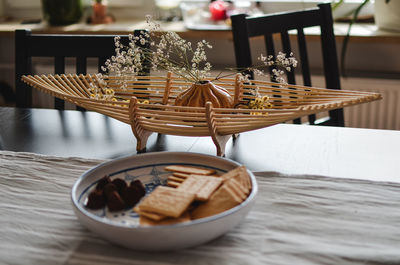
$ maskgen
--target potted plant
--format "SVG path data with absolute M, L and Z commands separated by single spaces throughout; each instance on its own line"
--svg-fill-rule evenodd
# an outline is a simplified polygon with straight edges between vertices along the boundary
M 375 22 L 378 27 L 384 29 L 396 30 L 399 31 L 400 29 L 400 1 L 380 0 L 375 0 Z M 349 24 L 348 30 L 343 42 L 341 53 L 341 64 L 342 74 L 345 75 L 345 57 L 347 49 L 349 39 L 352 26 L 358 18 L 361 11 L 371 0 L 364 0 L 350 13 L 351 17 Z M 332 10 L 335 10 L 343 4 L 345 0 L 340 0 L 337 2 L 332 3 Z
M 83 5 L 81 0 L 68 0 L 70 1 L 62 0 L 41 0 L 43 16 L 44 20 L 48 22 L 50 25 L 59 26 L 67 25 L 76 23 L 82 18 L 83 12 Z

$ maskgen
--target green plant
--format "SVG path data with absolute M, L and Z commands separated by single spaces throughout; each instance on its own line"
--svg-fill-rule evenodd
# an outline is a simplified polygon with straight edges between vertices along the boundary
M 83 7 L 83 0 L 71 0 L 67 1 L 63 0 L 41 0 L 43 16 L 44 20 L 48 22 L 51 25 L 59 26 L 68 25 L 75 23 L 79 21 L 83 15 L 84 10 Z
M 371 1 L 369 0 L 365 0 L 359 4 L 356 9 L 355 9 L 350 12 L 351 18 L 347 32 L 345 37 L 343 41 L 341 53 L 340 57 L 341 59 L 341 67 L 342 75 L 344 76 L 346 75 L 345 70 L 345 56 L 347 51 L 348 43 L 349 42 L 351 29 L 353 24 L 357 21 L 359 14 L 364 7 Z M 335 10 L 344 3 L 344 0 L 340 0 L 332 3 L 332 8 L 333 12 Z M 385 0 L 385 3 L 389 3 L 391 1 L 389 0 Z

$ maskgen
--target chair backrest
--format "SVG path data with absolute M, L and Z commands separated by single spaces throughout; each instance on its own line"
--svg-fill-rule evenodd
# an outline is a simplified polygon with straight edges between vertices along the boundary
M 314 8 L 297 11 L 272 14 L 251 17 L 241 14 L 231 16 L 235 54 L 237 67 L 240 69 L 251 67 L 252 63 L 249 38 L 260 36 L 264 36 L 267 55 L 275 56 L 276 54 L 273 34 L 279 33 L 282 44 L 282 52 L 289 54 L 292 52 L 291 43 L 288 31 L 293 30 L 297 31 L 297 40 L 298 50 L 295 56 L 298 59 L 303 78 L 303 85 L 307 86 L 311 86 L 311 74 L 308 57 L 305 34 L 303 29 L 308 27 L 319 26 L 321 32 L 320 36 L 322 53 L 322 57 L 326 88 L 335 89 L 340 89 L 340 78 L 337 55 L 335 38 L 333 30 L 333 24 L 331 7 L 329 3 L 321 4 Z M 321 125 L 344 126 L 344 117 L 342 109 L 329 111 L 329 119 L 318 124 Z M 291 84 L 296 84 L 294 72 L 291 71 L 287 73 L 287 81 Z M 315 115 L 308 116 L 310 124 L 317 124 Z M 300 119 L 296 119 L 293 123 L 300 123 Z
M 102 72 L 101 68 L 104 64 L 106 60 L 115 54 L 115 45 L 114 40 L 115 36 L 111 35 L 82 35 L 50 34 L 33 34 L 28 30 L 16 30 L 15 35 L 15 61 L 16 107 L 32 107 L 32 88 L 21 81 L 22 75 L 32 74 L 32 57 L 50 57 L 54 58 L 54 74 L 61 74 L 65 73 L 65 58 L 71 57 L 76 59 L 76 74 L 87 74 L 87 58 L 98 58 L 98 73 Z M 60 99 L 55 98 L 55 103 L 54 107 L 57 109 L 64 109 L 64 101 Z M 129 36 L 121 36 L 121 43 L 129 43 Z M 143 30 L 135 30 L 132 35 L 139 36 Z M 144 72 L 149 74 L 150 68 L 146 67 Z

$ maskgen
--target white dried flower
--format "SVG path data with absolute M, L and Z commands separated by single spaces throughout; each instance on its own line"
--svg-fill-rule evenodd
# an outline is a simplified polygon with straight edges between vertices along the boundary
M 101 66 L 102 71 L 107 72 L 107 74 L 119 77 L 119 84 L 122 89 L 128 86 L 126 81 L 131 80 L 142 73 L 144 69 L 144 61 L 148 61 L 151 70 L 156 71 L 164 70 L 169 71 L 192 82 L 196 82 L 209 78 L 212 66 L 208 61 L 206 53 L 206 49 L 211 49 L 212 45 L 205 40 L 200 41 L 194 44 L 183 39 L 175 32 L 162 32 L 159 24 L 153 21 L 150 15 L 145 16 L 148 27 L 148 31 L 142 31 L 139 36 L 129 35 L 129 43 L 126 45 L 121 42 L 121 37 L 118 36 L 114 38 L 115 46 L 115 55 L 106 61 L 104 66 Z M 274 67 L 272 73 L 276 81 L 284 83 L 284 71 L 276 69 L 282 68 L 288 71 L 297 66 L 297 62 L 292 53 L 287 58 L 285 53 L 280 52 L 276 57 L 260 55 L 259 59 L 262 63 L 262 67 Z M 90 91 L 98 98 L 110 98 L 110 93 L 107 94 L 102 91 L 93 87 Z M 254 67 L 244 70 L 252 70 L 257 75 L 266 75 L 262 68 Z M 249 82 L 250 75 L 243 75 L 240 79 L 244 82 Z

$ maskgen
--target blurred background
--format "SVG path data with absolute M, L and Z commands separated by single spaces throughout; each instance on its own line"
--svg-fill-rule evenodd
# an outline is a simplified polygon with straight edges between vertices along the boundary
M 94 34 L 122 34 L 132 32 L 135 27 L 144 27 L 144 18 L 147 13 L 161 21 L 163 27 L 174 30 L 193 43 L 206 38 L 214 47 L 208 54 L 208 58 L 215 71 L 235 66 L 233 44 L 230 32 L 230 15 L 238 13 L 253 15 L 287 11 L 314 7 L 319 3 L 328 1 L 306 0 L 223 1 L 179 0 L 62 0 L 0 0 L 0 83 L 3 95 L 0 99 L 0 105 L 13 105 L 12 101 L 7 99 L 7 90 L 12 93 L 14 85 L 14 30 L 18 28 L 32 29 L 33 33 L 44 33 L 61 32 L 71 34 L 83 33 Z M 338 60 L 345 60 L 345 73 L 342 77 L 342 89 L 376 91 L 383 93 L 384 99 L 379 102 L 346 109 L 346 126 L 391 129 L 400 129 L 400 86 L 400 0 L 392 0 L 388 3 L 384 0 L 345 0 L 333 12 L 339 58 L 348 27 L 355 9 L 363 3 L 364 5 L 353 26 L 345 57 Z M 317 59 L 321 56 L 319 38 L 312 38 L 319 33 L 312 28 L 307 34 L 310 38 L 308 49 L 310 55 L 314 86 L 325 87 L 321 76 L 322 68 Z M 34 61 L 35 72 L 40 73 L 52 73 L 47 60 Z M 250 44 L 263 53 L 263 40 L 255 40 Z M 36 100 L 36 107 L 46 107 L 47 101 L 40 95 Z M 339 1 L 331 1 L 333 5 Z M 93 66 L 93 73 L 97 70 Z

